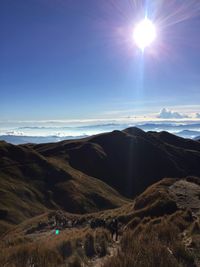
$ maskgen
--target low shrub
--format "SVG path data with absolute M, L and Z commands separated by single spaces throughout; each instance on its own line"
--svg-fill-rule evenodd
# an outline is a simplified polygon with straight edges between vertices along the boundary
M 93 235 L 89 234 L 88 234 L 85 239 L 84 246 L 86 256 L 90 258 L 94 256 L 95 254 L 95 250 L 94 239 Z
M 67 240 L 69 241 L 64 241 L 59 245 L 58 250 L 64 260 L 70 256 L 72 255 L 73 251 L 73 250 L 72 246 L 71 241 Z

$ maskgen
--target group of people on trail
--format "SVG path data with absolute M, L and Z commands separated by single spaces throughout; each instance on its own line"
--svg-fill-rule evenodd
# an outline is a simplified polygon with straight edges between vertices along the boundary
M 47 228 L 54 229 L 59 229 L 59 230 L 67 228 L 78 227 L 90 225 L 91 229 L 102 228 L 108 229 L 111 234 L 113 240 L 117 241 L 118 240 L 119 232 L 119 223 L 117 218 L 109 219 L 108 220 L 97 218 L 89 221 L 85 218 L 79 219 L 81 218 L 67 218 L 62 212 L 58 211 L 48 215 L 48 222 L 39 222 L 37 228 L 41 230 Z
M 56 214 L 55 216 L 51 217 L 51 219 L 49 221 L 49 225 L 51 225 L 51 227 L 55 227 L 63 229 L 64 228 L 69 228 L 76 227 L 78 224 L 79 223 L 78 220 L 67 219 L 66 217 L 62 216 L 60 216 Z
M 106 220 L 102 219 L 93 219 L 95 220 L 91 220 L 90 225 L 91 228 L 94 229 L 100 227 L 106 228 Z

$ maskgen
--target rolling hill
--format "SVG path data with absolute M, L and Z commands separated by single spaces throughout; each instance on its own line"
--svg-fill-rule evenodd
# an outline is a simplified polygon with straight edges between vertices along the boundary
M 1 232 L 7 229 L 11 224 L 15 224 L 51 209 L 62 209 L 76 213 L 82 213 L 96 211 L 103 209 L 112 208 L 120 206 L 128 201 L 109 186 L 101 181 L 85 174 L 68 166 L 63 166 L 57 161 L 49 160 L 40 154 L 29 146 L 17 146 L 9 144 L 5 142 L 0 142 L 0 155 L 1 159 L 0 164 L 0 218 Z
M 200 176 L 200 143 L 194 140 L 184 139 L 165 132 L 145 132 L 137 128 L 132 127 L 124 130 L 101 134 L 77 140 L 64 141 L 56 143 L 40 144 L 28 144 L 15 146 L 4 142 L 0 142 L 0 211 L 1 229 L 8 228 L 9 224 L 18 223 L 26 219 L 53 209 L 62 209 L 69 212 L 78 213 L 86 213 L 118 207 L 130 202 L 130 199 L 144 191 L 147 187 L 165 177 L 172 177 Z
M 62 160 L 62 164 L 68 164 L 75 169 L 80 171 L 90 176 L 98 178 L 111 186 L 117 190 L 123 195 L 127 197 L 132 197 L 141 192 L 148 186 L 164 177 L 184 177 L 188 175 L 200 176 L 200 143 L 193 140 L 181 138 L 167 132 L 145 132 L 137 128 L 132 127 L 121 131 L 115 131 L 94 136 L 74 141 L 65 141 L 58 143 L 36 145 L 31 147 L 45 157 L 56 160 Z

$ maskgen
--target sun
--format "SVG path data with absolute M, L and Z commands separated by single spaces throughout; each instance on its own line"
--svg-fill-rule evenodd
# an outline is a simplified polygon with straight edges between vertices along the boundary
M 135 26 L 133 36 L 135 42 L 138 47 L 142 50 L 144 50 L 144 49 L 152 44 L 156 38 L 156 28 L 152 21 L 147 18 L 145 18 Z

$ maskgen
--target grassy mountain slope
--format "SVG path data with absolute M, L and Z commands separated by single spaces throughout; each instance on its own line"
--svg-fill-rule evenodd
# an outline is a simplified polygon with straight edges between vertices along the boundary
M 115 131 L 94 136 L 74 141 L 65 141 L 58 143 L 36 145 L 32 147 L 46 158 L 62 159 L 62 161 L 74 168 L 90 176 L 95 177 L 100 179 L 119 191 L 123 196 L 132 197 L 141 192 L 148 186 L 164 177 L 184 177 L 188 175 L 193 175 L 200 176 L 200 143 L 195 141 L 184 139 L 165 132 L 158 133 L 154 132 L 145 132 L 137 128 L 132 127 L 121 131 Z
M 145 132 L 137 128 L 132 127 L 121 131 L 115 131 L 97 135 L 78 140 L 63 141 L 58 143 L 40 144 L 39 145 L 29 144 L 16 146 L 0 141 L 0 217 L 2 229 L 6 229 L 11 223 L 19 223 L 25 219 L 41 213 L 51 209 L 62 209 L 69 212 L 80 213 L 92 212 L 105 209 L 120 207 L 129 201 L 123 197 L 133 197 L 137 195 L 154 182 L 158 181 L 164 177 L 184 177 L 188 175 L 200 176 L 200 143 L 196 141 L 180 138 L 166 132 L 157 133 L 155 132 Z
M 149 187 L 131 203 L 125 205 L 120 208 L 82 215 L 75 215 L 63 212 L 63 214 L 68 221 L 74 219 L 79 221 L 79 225 L 61 229 L 61 233 L 57 236 L 51 230 L 49 222 L 49 218 L 52 213 L 46 213 L 24 222 L 13 229 L 1 238 L 0 247 L 3 252 L 0 256 L 0 262 L 5 263 L 9 262 L 14 263 L 14 267 L 23 266 L 27 266 L 31 259 L 40 266 L 48 267 L 68 265 L 73 266 L 81 266 L 83 263 L 87 266 L 112 266 L 116 267 L 125 266 L 142 267 L 147 266 L 151 267 L 160 266 L 169 267 L 173 266 L 182 267 L 199 267 L 200 259 L 199 249 L 200 245 L 200 201 L 199 197 L 200 191 L 200 178 L 188 177 L 185 179 L 166 178 Z M 89 227 L 90 219 L 98 219 L 105 219 L 107 223 L 113 218 L 118 218 L 120 225 L 120 243 L 114 243 L 108 231 L 102 227 L 94 230 Z M 103 257 L 109 253 L 109 248 L 117 246 L 116 254 L 107 256 L 107 261 Z M 38 227 L 40 221 L 45 226 Z
M 1 159 L 0 164 L 0 212 L 1 230 L 2 232 L 13 223 L 18 223 L 28 218 L 44 212 L 50 209 L 64 209 L 68 211 L 80 213 L 95 211 L 101 209 L 117 207 L 127 202 L 123 197 L 119 195 L 116 191 L 101 181 L 90 177 L 78 171 L 74 170 L 69 166 L 63 166 L 57 161 L 47 159 L 34 150 L 29 146 L 15 146 L 4 142 L 0 142 L 0 155 Z

